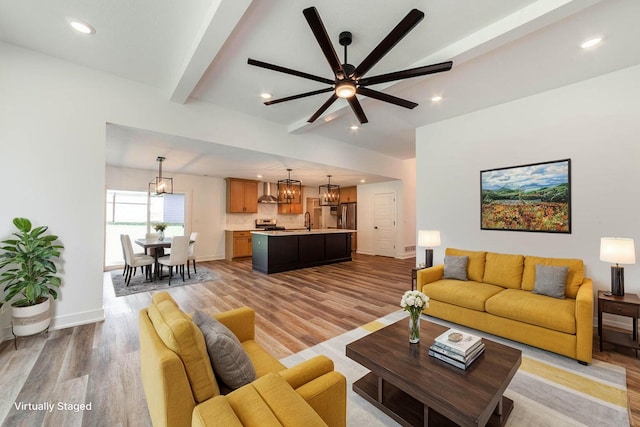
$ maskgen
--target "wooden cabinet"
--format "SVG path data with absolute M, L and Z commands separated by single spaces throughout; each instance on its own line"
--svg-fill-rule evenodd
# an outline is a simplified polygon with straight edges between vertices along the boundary
M 357 200 L 357 186 L 352 186 L 350 187 L 342 187 L 340 190 L 340 202 L 343 203 L 352 202 L 356 202 Z
M 227 213 L 258 213 L 258 181 L 233 178 L 227 178 Z
M 278 204 L 278 214 L 302 214 L 303 212 L 303 204 L 301 203 L 292 203 L 290 204 Z
M 346 261 L 351 261 L 351 233 L 308 233 L 285 233 L 272 235 L 258 233 L 254 235 L 253 244 L 252 269 L 258 271 L 269 274 L 273 273 Z
M 250 231 L 225 231 L 225 258 L 229 259 L 252 256 L 252 235 Z

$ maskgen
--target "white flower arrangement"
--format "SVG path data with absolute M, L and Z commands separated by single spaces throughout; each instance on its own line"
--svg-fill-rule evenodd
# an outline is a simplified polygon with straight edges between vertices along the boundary
M 412 291 L 406 291 L 402 297 L 400 306 L 405 310 L 410 312 L 410 314 L 416 315 L 422 312 L 423 309 L 429 307 L 429 297 L 419 291 L 416 290 Z

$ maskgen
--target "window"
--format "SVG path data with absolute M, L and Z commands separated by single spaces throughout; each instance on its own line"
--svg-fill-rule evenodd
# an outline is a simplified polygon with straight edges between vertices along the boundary
M 136 239 L 144 237 L 147 232 L 156 232 L 152 229 L 153 224 L 163 222 L 169 224 L 164 234 L 167 236 L 184 235 L 184 212 L 185 200 L 183 194 L 166 194 L 159 197 L 150 195 L 146 192 L 115 190 L 107 190 L 106 195 L 105 255 L 104 267 L 121 266 L 124 262 L 120 234 L 127 234 L 131 236 L 132 242 Z

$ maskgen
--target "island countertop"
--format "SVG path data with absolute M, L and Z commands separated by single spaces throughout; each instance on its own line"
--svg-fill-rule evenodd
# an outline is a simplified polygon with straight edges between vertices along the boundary
M 328 234 L 348 233 L 352 233 L 357 232 L 357 230 L 347 229 L 341 229 L 328 228 L 324 229 L 313 229 L 309 230 L 305 229 L 292 229 L 286 230 L 264 231 L 261 230 L 257 231 L 251 231 L 252 234 L 255 234 L 269 236 L 284 236 L 305 235 Z

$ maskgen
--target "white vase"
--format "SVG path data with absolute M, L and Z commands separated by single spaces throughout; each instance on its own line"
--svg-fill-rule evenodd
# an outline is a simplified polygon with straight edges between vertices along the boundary
M 47 329 L 50 324 L 50 298 L 46 298 L 43 302 L 32 306 L 24 307 L 16 307 L 12 306 L 12 324 L 13 334 L 16 336 L 28 336 L 37 334 Z
M 158 240 L 163 241 L 165 237 L 164 230 L 160 230 L 158 234 Z

